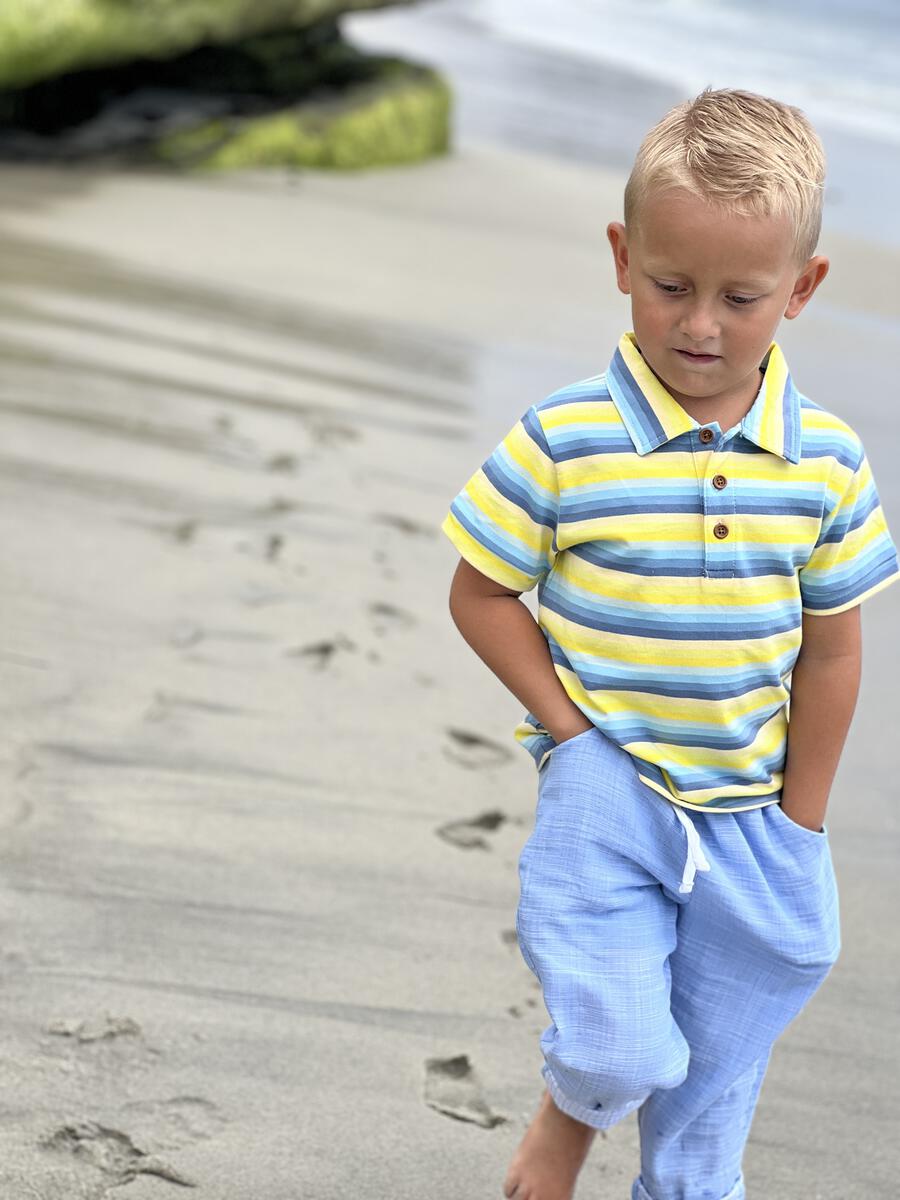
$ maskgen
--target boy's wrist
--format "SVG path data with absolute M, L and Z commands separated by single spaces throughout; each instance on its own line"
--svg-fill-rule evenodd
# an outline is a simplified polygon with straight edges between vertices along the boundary
M 577 719 L 570 720 L 564 724 L 555 725 L 552 729 L 548 726 L 548 730 L 557 744 L 570 739 L 584 732 L 593 727 L 593 723 L 586 719 L 580 712 Z
M 781 807 L 786 816 L 793 822 L 814 832 L 820 832 L 824 824 L 827 802 L 805 800 L 794 803 L 789 796 L 786 804 L 782 793 Z

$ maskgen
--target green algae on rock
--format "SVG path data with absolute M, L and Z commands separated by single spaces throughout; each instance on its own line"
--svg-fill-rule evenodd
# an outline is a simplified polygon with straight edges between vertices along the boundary
M 380 61 L 377 81 L 351 87 L 331 100 L 308 101 L 291 108 L 256 117 L 217 119 L 159 140 L 150 153 L 171 165 L 215 170 L 275 166 L 353 169 L 409 163 L 448 152 L 452 92 L 443 78 L 433 69 L 395 59 L 384 59 Z
M 171 58 L 201 45 L 223 45 L 268 32 L 304 28 L 348 11 L 377 8 L 415 0 L 2 0 L 0 7 L 0 89 L 16 89 L 72 71 L 126 62 L 136 58 Z

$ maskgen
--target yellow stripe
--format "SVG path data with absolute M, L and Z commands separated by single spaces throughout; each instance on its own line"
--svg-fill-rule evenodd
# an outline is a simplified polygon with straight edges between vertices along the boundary
M 714 670 L 765 665 L 784 655 L 789 655 L 800 645 L 801 627 L 763 639 L 744 641 L 740 639 L 700 640 L 695 641 L 649 638 L 602 631 L 590 631 L 574 624 L 542 605 L 539 609 L 539 621 L 563 649 L 584 656 L 593 656 L 600 665 L 604 660 L 619 663 L 639 665 L 643 668 L 664 665 L 675 669 L 685 667 Z
M 714 526 L 722 520 L 728 524 L 732 537 L 742 543 L 776 545 L 808 542 L 811 550 L 819 531 L 819 521 L 814 517 L 790 516 L 776 519 L 778 525 L 765 536 L 754 535 L 753 527 L 765 528 L 768 517 L 744 514 L 736 516 L 712 514 L 708 516 L 696 513 L 655 513 L 644 512 L 625 515 L 598 516 L 579 521 L 564 521 L 559 524 L 557 539 L 561 551 L 582 542 L 606 538 L 611 542 L 628 541 L 633 554 L 637 543 L 648 545 L 666 544 L 678 542 L 699 545 L 706 543 L 722 545 L 713 533 Z
M 766 686 L 727 700 L 678 697 L 664 697 L 637 691 L 584 690 L 594 712 L 614 715 L 633 714 L 653 720 L 662 714 L 673 722 L 682 722 L 686 725 L 701 724 L 723 731 L 752 714 L 761 712 L 775 703 L 784 703 L 788 695 L 787 688 Z M 727 707 L 727 720 L 723 720 L 723 707 Z
M 474 540 L 465 528 L 460 525 L 454 515 L 448 513 L 440 528 L 447 535 L 462 557 L 484 574 L 505 586 L 518 591 L 524 591 L 533 586 L 534 580 L 484 548 L 481 544 Z
M 696 606 L 752 608 L 768 604 L 791 605 L 797 598 L 796 579 L 784 576 L 762 576 L 754 578 L 733 578 L 645 577 L 593 566 L 571 555 L 561 555 L 556 563 L 554 580 L 565 581 L 566 591 L 576 589 L 587 597 L 650 604 L 660 608 L 668 606 Z
M 463 489 L 477 510 L 486 516 L 492 525 L 505 532 L 514 542 L 518 542 L 532 551 L 541 552 L 545 544 L 548 548 L 553 534 L 550 529 L 533 521 L 521 508 L 496 491 L 481 471 L 480 476 Z
M 594 399 L 582 401 L 573 400 L 542 410 L 540 414 L 541 423 L 545 431 L 556 431 L 571 426 L 585 425 L 592 427 L 599 425 L 621 426 L 621 418 L 611 399 Z
M 769 348 L 769 357 L 764 376 L 763 384 L 765 391 L 762 407 L 762 415 L 759 430 L 761 439 L 767 445 L 780 450 L 784 444 L 784 426 L 783 399 L 788 373 L 787 365 L 779 347 L 774 341 Z
M 830 570 L 854 559 L 872 542 L 881 536 L 887 529 L 883 513 L 880 508 L 872 511 L 864 525 L 845 536 L 841 543 L 826 543 L 815 551 L 806 565 L 805 570 Z
M 728 796 L 727 788 L 707 789 L 699 789 L 690 793 L 693 798 L 707 803 L 689 803 L 682 799 L 677 799 L 656 782 L 643 774 L 638 770 L 639 778 L 655 791 L 680 807 L 695 811 L 702 811 L 709 808 L 720 796 Z M 745 792 L 748 797 L 755 795 L 770 797 L 772 792 L 781 789 L 783 777 L 781 773 L 773 773 L 773 781 L 771 785 L 748 785 Z M 765 804 L 753 803 L 728 808 L 727 812 L 740 812 L 766 806 L 773 801 L 767 799 Z
M 518 424 L 508 433 L 502 444 L 505 451 L 516 465 L 520 475 L 529 477 L 543 490 L 552 496 L 556 495 L 556 469 L 553 460 L 544 454 L 521 424 Z M 482 471 L 476 474 L 487 487 L 491 485 Z
M 775 754 L 781 747 L 786 737 L 787 723 L 783 708 L 777 716 L 760 729 L 756 741 L 747 747 L 732 751 L 727 750 L 715 751 L 707 747 L 682 747 L 663 742 L 634 741 L 627 743 L 627 749 L 638 757 L 653 763 L 666 775 L 668 764 L 676 768 L 745 773 L 761 758 Z
M 620 339 L 619 348 L 627 366 L 644 395 L 650 403 L 668 439 L 695 427 L 695 421 L 675 399 L 655 376 L 638 349 L 634 332 L 628 332 Z
M 601 452 L 561 461 L 558 465 L 559 480 L 567 487 L 581 487 L 602 482 L 612 486 L 647 480 L 692 483 L 699 477 L 693 454 L 672 450 L 664 455 L 650 454 L 639 460 L 640 466 L 636 466 L 634 452 Z M 793 484 L 820 484 L 823 467 L 806 458 L 796 465 L 770 455 L 748 460 L 748 456 L 726 451 L 716 454 L 714 467 L 710 467 L 709 474 L 723 474 L 727 477 L 739 478 L 741 483 L 779 483 L 787 479 Z M 853 472 L 837 464 L 834 469 L 834 483 L 839 486 Z

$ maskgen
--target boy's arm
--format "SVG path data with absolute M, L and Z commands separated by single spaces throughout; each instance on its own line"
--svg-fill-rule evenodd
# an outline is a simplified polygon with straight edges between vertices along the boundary
M 450 611 L 454 622 L 465 640 L 508 689 L 543 725 L 558 743 L 590 728 L 592 724 L 569 698 L 555 671 L 546 639 L 528 608 L 519 600 L 520 593 L 503 586 L 483 574 L 464 559 L 460 559 L 450 589 Z
M 814 831 L 819 831 L 823 825 L 830 789 L 856 705 L 861 675 L 861 642 L 860 605 L 840 613 L 828 615 L 803 614 L 802 645 L 792 673 L 787 750 L 782 793 L 782 809 L 791 820 Z

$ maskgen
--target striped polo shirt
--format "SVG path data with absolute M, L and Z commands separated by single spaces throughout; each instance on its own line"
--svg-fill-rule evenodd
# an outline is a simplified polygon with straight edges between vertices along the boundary
M 633 757 L 640 778 L 658 793 L 688 809 L 738 811 L 760 807 L 780 799 L 787 740 L 790 675 L 801 645 L 802 613 L 829 614 L 846 610 L 899 578 L 900 568 L 862 443 L 850 426 L 797 391 L 778 343 L 773 342 L 761 367 L 764 376 L 755 402 L 740 422 L 724 432 L 717 421 L 699 424 L 658 381 L 640 354 L 633 332 L 625 333 L 606 372 L 564 387 L 529 408 L 455 497 L 440 527 L 462 556 L 486 576 L 519 593 L 537 587 L 537 615 L 557 674 L 571 700 L 599 729 Z M 542 768 L 557 743 L 530 711 L 513 731 Z

